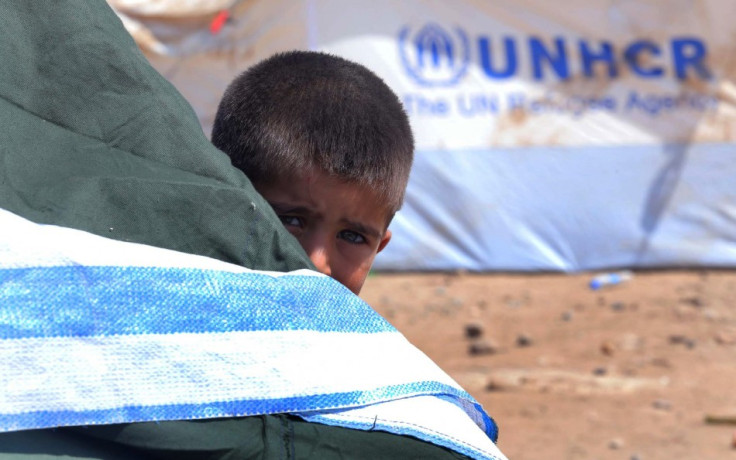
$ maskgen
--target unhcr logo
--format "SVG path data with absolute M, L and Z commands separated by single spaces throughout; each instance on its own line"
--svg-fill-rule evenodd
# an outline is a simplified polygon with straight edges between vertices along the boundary
M 436 24 L 427 24 L 413 35 L 409 26 L 400 29 L 399 38 L 399 53 L 403 64 L 408 74 L 420 84 L 426 86 L 448 86 L 456 84 L 465 73 L 469 62 L 469 44 L 467 36 L 460 28 L 454 28 L 453 33 L 449 33 Z
M 473 38 L 474 66 L 490 80 L 505 80 L 520 77 L 536 81 L 555 80 L 569 80 L 575 71 L 587 79 L 615 79 L 622 75 L 629 75 L 643 79 L 675 78 L 681 81 L 691 79 L 710 80 L 713 75 L 707 64 L 708 60 L 707 43 L 702 38 L 691 36 L 676 36 L 657 42 L 644 38 L 631 37 L 630 41 L 595 39 L 506 35 L 498 38 L 481 34 Z M 433 22 L 413 33 L 408 25 L 399 31 L 399 55 L 407 73 L 420 85 L 431 87 L 455 85 L 465 74 L 469 65 L 471 49 L 470 41 L 462 29 L 455 27 L 451 33 Z

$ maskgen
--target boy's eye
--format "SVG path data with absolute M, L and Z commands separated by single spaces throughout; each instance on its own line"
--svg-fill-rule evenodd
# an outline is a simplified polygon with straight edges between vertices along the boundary
M 302 219 L 296 216 L 284 215 L 278 215 L 279 218 L 284 226 L 289 227 L 296 227 L 300 228 L 304 226 L 303 225 Z
M 356 232 L 349 230 L 343 230 L 338 234 L 338 238 L 342 239 L 352 244 L 363 244 L 367 242 L 364 236 Z

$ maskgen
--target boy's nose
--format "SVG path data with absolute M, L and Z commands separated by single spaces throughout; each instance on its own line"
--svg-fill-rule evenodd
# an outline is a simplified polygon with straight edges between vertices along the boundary
M 309 254 L 310 259 L 313 263 L 319 272 L 326 275 L 331 276 L 331 269 L 329 263 L 329 259 L 327 256 L 326 252 L 322 250 L 317 250 L 319 251 L 314 251 Z
M 331 268 L 329 262 L 329 258 L 325 250 L 319 249 L 321 250 L 316 250 L 309 253 L 310 260 L 312 261 L 316 268 L 319 272 L 326 275 L 331 276 Z
M 303 246 L 310 259 L 320 273 L 330 276 L 332 275 L 331 271 L 329 254 L 325 242 L 318 238 L 313 238 Z

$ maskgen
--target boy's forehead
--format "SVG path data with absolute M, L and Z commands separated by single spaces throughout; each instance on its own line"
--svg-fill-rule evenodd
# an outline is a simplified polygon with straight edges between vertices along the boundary
M 309 167 L 283 175 L 267 184 L 256 185 L 257 189 L 274 185 L 280 188 L 288 188 L 289 196 L 307 202 L 318 196 L 335 198 L 347 206 L 362 209 L 366 215 L 380 216 L 383 226 L 382 230 L 386 230 L 394 215 L 395 211 L 383 193 L 375 187 L 329 174 L 315 167 Z
M 323 187 L 323 190 L 328 193 L 343 194 L 345 200 L 352 200 L 354 205 L 362 208 L 376 215 L 381 216 L 384 227 L 380 230 L 386 230 L 395 213 L 382 192 L 375 187 L 357 182 L 334 177 L 333 176 L 332 180 L 315 182 L 315 186 Z M 350 193 L 345 193 L 346 189 L 350 190 Z

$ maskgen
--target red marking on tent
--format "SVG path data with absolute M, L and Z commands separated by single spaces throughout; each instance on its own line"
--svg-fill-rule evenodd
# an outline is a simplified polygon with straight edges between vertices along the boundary
M 210 25 L 210 32 L 213 34 L 218 34 L 228 20 L 230 14 L 228 10 L 221 10 L 215 17 L 212 21 Z

